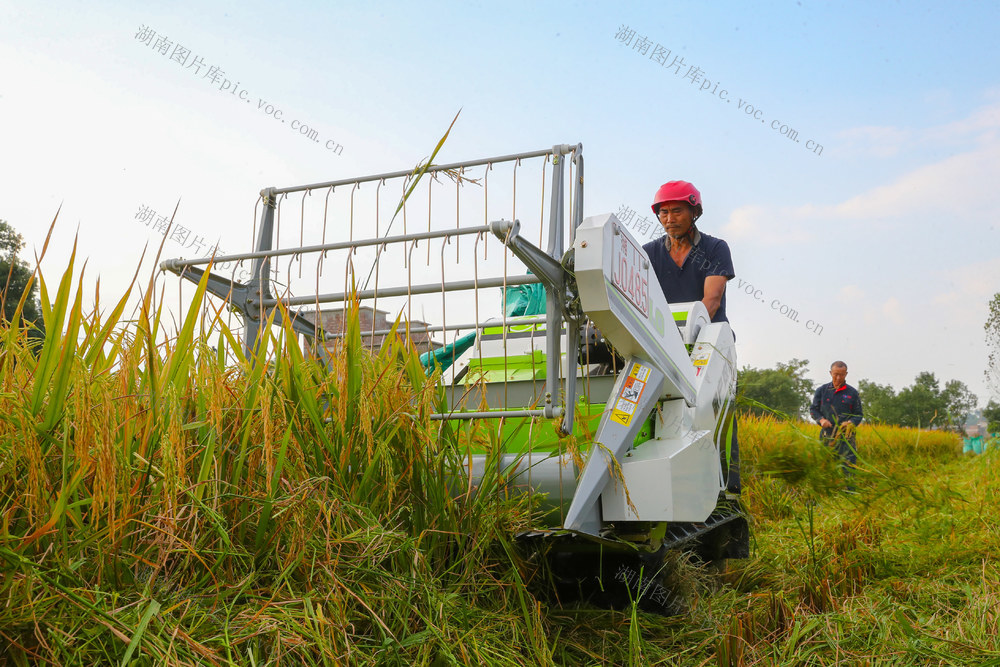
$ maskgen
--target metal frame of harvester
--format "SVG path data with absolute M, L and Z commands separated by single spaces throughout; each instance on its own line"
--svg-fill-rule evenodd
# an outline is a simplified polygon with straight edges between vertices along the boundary
M 261 191 L 259 223 L 251 252 L 208 258 L 167 260 L 160 266 L 196 283 L 212 268 L 249 261 L 251 278 L 243 282 L 214 269 L 207 278 L 207 292 L 228 301 L 244 319 L 243 343 L 251 351 L 270 317 L 275 325 L 288 316 L 295 331 L 316 342 L 320 355 L 342 333 L 322 328 L 322 304 L 367 303 L 375 313 L 380 303 L 409 333 L 437 346 L 421 358 L 440 367 L 450 409 L 433 417 L 441 421 L 478 420 L 494 425 L 505 450 L 499 461 L 509 489 L 536 495 L 547 519 L 520 537 L 528 553 L 547 562 L 560 595 L 576 588 L 595 601 L 612 604 L 628 597 L 642 596 L 648 607 L 670 608 L 656 577 L 667 551 L 683 547 L 709 562 L 748 556 L 748 527 L 736 494 L 727 491 L 727 477 L 738 464 L 731 446 L 736 375 L 735 343 L 728 323 L 712 323 L 702 303 L 667 304 L 641 245 L 611 213 L 584 218 L 582 145 L 561 145 L 544 150 L 335 181 Z M 515 316 L 509 298 L 519 290 L 537 290 L 544 287 L 544 308 Z M 523 175 L 529 162 L 541 162 L 541 187 L 526 196 Z M 471 484 L 487 469 L 487 452 L 469 452 Z M 374 344 L 391 329 L 373 322 L 364 333 Z M 434 211 L 434 197 L 450 202 L 454 183 L 454 215 Z M 541 209 L 537 222 L 524 224 L 518 219 L 525 207 Z M 294 224 L 281 231 L 282 208 L 300 221 L 296 240 Z M 512 173 L 512 187 L 496 185 L 501 167 Z M 305 245 L 306 234 L 321 230 L 320 243 Z M 495 215 L 494 208 L 510 205 L 511 219 Z M 318 261 L 301 280 L 306 265 L 306 256 Z M 394 209 L 381 203 L 387 196 L 401 203 Z M 308 198 L 323 193 L 323 209 Z M 302 193 L 298 209 L 287 198 Z M 430 325 L 414 318 L 418 315 L 439 321 Z M 363 203 L 360 192 L 375 194 Z

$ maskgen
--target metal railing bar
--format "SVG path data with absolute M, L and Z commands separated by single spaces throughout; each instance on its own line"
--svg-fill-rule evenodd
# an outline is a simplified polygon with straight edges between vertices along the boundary
M 486 165 L 491 163 L 506 162 L 549 155 L 566 155 L 577 149 L 578 145 L 565 144 L 546 149 L 462 162 L 431 166 L 425 172 L 432 173 L 466 167 Z M 262 197 L 266 191 L 273 195 L 296 192 L 306 190 L 341 186 L 407 176 L 413 174 L 417 169 L 383 173 L 364 177 L 281 188 L 268 188 L 261 191 Z
M 178 259 L 165 260 L 160 266 L 161 270 L 169 270 L 213 262 L 217 265 L 229 261 L 239 261 L 267 257 L 306 254 L 306 253 L 385 245 L 395 243 L 488 233 L 491 229 L 489 225 L 474 227 L 407 234 L 390 237 L 333 243 L 226 255 L 219 255 L 213 258 L 200 258 L 188 260 Z
M 433 420 L 459 420 L 499 418 L 536 417 L 545 417 L 547 410 L 543 409 L 535 409 L 531 410 L 504 410 L 471 412 L 434 413 L 428 416 Z M 562 410 L 558 407 L 551 410 L 554 419 L 560 417 Z
M 520 318 L 516 320 L 488 320 L 479 324 L 474 323 L 416 326 L 411 323 L 408 331 L 419 333 L 437 333 L 448 331 L 473 330 L 488 327 L 514 327 L 522 325 L 543 323 L 547 322 L 545 315 Z M 372 332 L 365 331 L 361 332 L 361 337 L 385 335 L 392 333 L 393 329 L 383 329 Z M 327 338 L 342 338 L 345 334 L 327 332 Z M 300 312 L 300 317 L 309 318 L 314 315 L 316 311 Z M 402 321 L 400 326 L 396 328 L 396 332 L 403 332 L 407 329 Z
M 469 280 L 450 282 L 443 291 L 440 283 L 425 284 L 409 287 L 379 288 L 377 292 L 380 299 L 392 297 L 407 296 L 418 294 L 432 294 L 442 292 L 464 291 L 519 285 L 541 283 L 535 275 L 525 275 L 502 278 L 481 279 L 477 281 Z M 287 306 L 298 306 L 319 303 L 328 303 L 348 300 L 353 296 L 360 300 L 373 299 L 376 295 L 376 289 L 359 290 L 353 294 L 349 293 L 332 293 L 314 296 L 296 297 L 282 299 L 270 298 L 262 300 L 261 304 L 265 309 L 275 306 L 280 302 Z

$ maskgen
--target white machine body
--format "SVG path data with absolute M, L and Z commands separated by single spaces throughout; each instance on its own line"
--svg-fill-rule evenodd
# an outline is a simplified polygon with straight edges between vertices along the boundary
M 664 378 L 653 400 L 628 401 L 636 394 L 627 381 L 616 383 L 590 456 L 578 482 L 577 492 L 565 525 L 588 533 L 598 515 L 601 521 L 705 521 L 715 508 L 724 487 L 722 460 L 725 444 L 724 425 L 735 395 L 736 363 L 734 337 L 728 323 L 711 323 L 703 303 L 668 305 L 644 250 L 612 214 L 586 218 L 576 232 L 575 252 L 576 279 L 583 309 L 615 347 L 633 365 L 631 373 L 637 377 L 647 372 L 658 373 Z M 606 423 L 621 422 L 619 406 L 631 408 L 637 419 L 644 419 L 651 409 L 656 410 L 654 437 L 637 447 L 622 429 L 604 429 Z M 600 498 L 600 515 L 590 504 Z M 684 316 L 675 325 L 675 312 Z

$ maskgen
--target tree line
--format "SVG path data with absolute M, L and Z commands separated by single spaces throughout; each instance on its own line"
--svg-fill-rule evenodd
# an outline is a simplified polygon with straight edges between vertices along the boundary
M 960 380 L 949 380 L 942 385 L 933 372 L 925 371 L 918 374 L 912 384 L 897 392 L 891 386 L 864 379 L 857 383 L 864 410 L 865 420 L 869 422 L 923 428 L 941 427 L 958 429 L 963 426 L 969 413 L 976 409 L 978 398 Z M 774 369 L 761 369 L 745 366 L 739 373 L 739 398 L 738 409 L 745 414 L 774 414 L 789 418 L 807 418 L 815 387 L 805 374 L 809 361 L 792 358 L 788 363 L 778 363 Z
M 984 372 L 989 386 L 993 391 L 995 395 L 1000 395 L 1000 293 L 996 293 L 989 304 L 987 318 L 984 327 L 988 353 L 987 367 Z M 1000 432 L 1000 403 L 992 399 L 983 411 L 983 417 L 987 419 L 989 433 L 995 433 Z
M 24 245 L 23 237 L 19 234 L 5 220 L 0 220 L 0 310 L 4 322 L 12 321 L 16 313 L 23 294 L 31 282 L 31 288 L 20 312 L 19 322 L 20 326 L 29 326 L 29 336 L 39 340 L 44 338 L 44 323 L 38 295 L 38 281 L 30 282 L 34 272 L 18 255 Z
M 862 378 L 857 384 L 867 422 L 926 428 L 940 427 L 962 429 L 967 417 L 977 407 L 978 399 L 962 381 L 950 380 L 942 385 L 934 373 L 925 371 L 918 374 L 913 383 L 897 392 L 892 386 Z M 790 418 L 807 418 L 814 387 L 804 375 L 808 364 L 807 360 L 792 359 L 789 363 L 778 363 L 775 369 L 759 369 L 745 366 L 739 374 L 739 395 L 738 410 L 744 414 L 776 414 Z M 988 385 L 994 395 L 1000 395 L 1000 293 L 996 293 L 986 307 L 987 315 L 984 327 L 988 353 L 985 374 Z M 993 398 L 980 413 L 987 423 L 990 434 L 1000 432 L 1000 403 Z

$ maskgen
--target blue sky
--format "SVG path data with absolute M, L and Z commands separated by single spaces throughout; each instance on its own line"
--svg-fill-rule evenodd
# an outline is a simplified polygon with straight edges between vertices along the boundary
M 1000 289 L 1000 231 L 996 182 L 1000 160 L 999 3 L 821 3 L 804 1 L 758 3 L 471 3 L 162 3 L 5 3 L 0 9 L 0 217 L 13 223 L 33 247 L 40 247 L 56 209 L 62 205 L 56 236 L 43 267 L 48 275 L 61 273 L 77 228 L 91 281 L 100 273 L 105 294 L 120 294 L 131 278 L 144 244 L 162 240 L 134 218 L 142 205 L 169 214 L 180 198 L 179 217 L 230 251 L 248 249 L 255 197 L 262 187 L 331 180 L 409 167 L 428 155 L 457 110 L 463 110 L 439 160 L 456 161 L 579 142 L 585 147 L 587 216 L 627 208 L 646 212 L 654 190 L 665 180 L 686 179 L 700 187 L 706 203 L 700 229 L 730 242 L 738 278 L 765 297 L 764 303 L 729 285 L 728 311 L 739 340 L 740 364 L 767 367 L 794 357 L 810 359 L 810 378 L 824 381 L 829 362 L 840 357 L 850 363 L 849 383 L 865 377 L 902 388 L 923 370 L 966 382 L 985 404 L 983 327 L 988 299 Z M 244 101 L 136 39 L 141 25 L 188 48 L 248 93 Z M 261 100 L 317 130 L 321 143 L 311 142 L 257 108 Z M 679 74 L 651 59 L 656 44 L 685 61 Z M 799 311 L 801 323 L 791 322 L 770 308 L 775 299 Z M 798 143 L 770 127 L 774 121 L 798 132 Z M 628 44 L 615 37 L 623 28 L 636 33 Z M 822 333 L 807 332 L 804 321 L 821 322 Z M 343 147 L 338 155 L 322 147 L 327 140 Z M 809 139 L 823 146 L 821 155 L 806 149 Z M 652 44 L 644 54 L 636 42 L 641 36 Z M 693 65 L 701 80 L 684 79 Z M 164 256 L 183 254 L 167 245 Z

